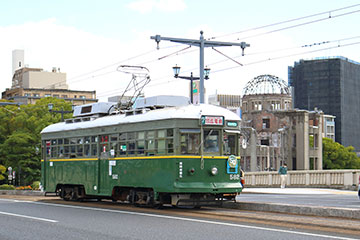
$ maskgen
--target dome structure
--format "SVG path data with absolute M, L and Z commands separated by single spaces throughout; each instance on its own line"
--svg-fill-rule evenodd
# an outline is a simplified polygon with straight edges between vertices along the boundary
M 256 77 L 247 83 L 243 91 L 243 96 L 247 95 L 270 94 L 280 94 L 291 95 L 290 90 L 288 86 L 284 80 L 272 75 L 261 75 Z

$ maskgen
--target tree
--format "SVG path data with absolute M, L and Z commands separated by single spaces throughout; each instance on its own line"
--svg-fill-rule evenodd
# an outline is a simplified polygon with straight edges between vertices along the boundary
M 0 123 L 0 163 L 6 167 L 11 166 L 16 171 L 18 179 L 20 174 L 22 185 L 30 184 L 34 181 L 40 180 L 41 141 L 41 137 L 40 133 L 42 129 L 49 125 L 61 121 L 61 114 L 51 113 L 48 110 L 48 104 L 51 103 L 54 105 L 54 110 L 71 110 L 71 104 L 62 99 L 53 98 L 49 97 L 38 100 L 35 105 L 21 105 L 20 107 L 12 105 L 0 107 L 0 119 L 3 119 Z M 72 114 L 65 114 L 65 118 L 70 118 Z
M 360 158 L 357 157 L 353 147 L 352 146 L 346 147 L 328 138 L 323 138 L 323 165 L 324 169 L 356 169 L 360 168 Z

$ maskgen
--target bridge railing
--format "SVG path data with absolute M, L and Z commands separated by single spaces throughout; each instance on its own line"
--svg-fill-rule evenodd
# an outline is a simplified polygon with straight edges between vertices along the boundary
M 328 188 L 349 189 L 353 189 L 357 187 L 359 182 L 360 168 L 355 170 L 314 170 L 288 171 L 287 178 L 287 187 L 319 187 Z M 280 187 L 280 175 L 274 171 L 268 172 L 245 172 L 245 187 Z

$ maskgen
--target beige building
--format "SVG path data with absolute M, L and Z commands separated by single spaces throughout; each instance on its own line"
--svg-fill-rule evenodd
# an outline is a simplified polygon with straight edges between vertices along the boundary
M 13 89 L 8 89 L 2 93 L 2 99 L 12 100 L 15 102 L 22 104 L 33 104 L 41 98 L 48 97 L 62 98 L 66 101 L 72 102 L 73 105 L 81 105 L 89 103 L 97 102 L 96 95 L 96 91 L 82 91 L 62 89 L 52 89 L 30 88 L 15 88 Z
M 208 103 L 214 105 L 220 106 L 228 109 L 239 115 L 240 115 L 241 103 L 241 96 L 239 95 L 235 95 L 221 94 L 215 93 L 217 94 L 211 95 L 208 98 Z
M 24 50 L 13 50 L 13 72 L 12 85 L 10 89 L 6 89 L 6 91 L 2 92 L 2 99 L 12 100 L 17 103 L 24 104 L 34 104 L 39 98 L 50 97 L 61 98 L 72 103 L 74 105 L 80 105 L 90 103 L 97 102 L 96 95 L 96 91 L 89 91 L 69 90 L 66 81 L 66 73 L 62 73 L 59 68 L 53 68 L 51 72 L 45 71 L 40 68 L 34 68 L 24 67 Z
M 12 88 L 34 88 L 57 89 L 68 89 L 68 85 L 66 83 L 66 73 L 61 73 L 59 69 L 54 68 L 51 72 L 44 71 L 40 68 L 31 68 L 25 67 L 15 71 L 12 81 Z

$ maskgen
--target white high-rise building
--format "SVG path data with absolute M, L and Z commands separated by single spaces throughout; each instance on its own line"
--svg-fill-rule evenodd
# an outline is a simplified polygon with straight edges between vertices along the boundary
M 12 51 L 12 75 L 14 75 L 15 71 L 19 69 L 24 67 L 24 50 L 21 50 L 17 49 Z

